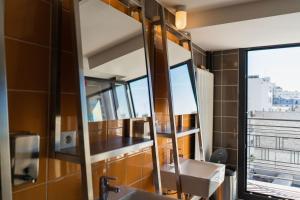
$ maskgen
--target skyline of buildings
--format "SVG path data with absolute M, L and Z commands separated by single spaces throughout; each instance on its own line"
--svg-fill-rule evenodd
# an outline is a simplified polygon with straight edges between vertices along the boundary
M 280 86 L 275 83 L 271 82 L 271 77 L 261 77 L 257 75 L 248 76 L 248 102 L 252 102 L 248 104 L 248 111 L 289 111 L 300 112 L 300 91 L 295 90 L 293 91 L 284 89 Z
M 247 166 L 248 185 L 249 189 L 255 191 L 257 188 L 267 194 L 273 191 L 271 188 L 275 188 L 278 192 L 278 196 L 285 198 L 291 198 L 299 199 L 300 195 L 300 172 L 299 168 L 300 162 L 300 91 L 290 91 L 272 82 L 270 77 L 261 77 L 255 75 L 253 76 L 248 76 L 248 105 L 247 138 L 248 145 L 247 152 L 248 161 Z M 294 191 L 287 194 L 286 189 Z

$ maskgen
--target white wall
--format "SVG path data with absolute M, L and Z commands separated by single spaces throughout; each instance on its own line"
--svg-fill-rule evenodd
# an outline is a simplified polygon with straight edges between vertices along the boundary
M 272 106 L 273 96 L 273 84 L 268 80 L 270 79 L 262 78 L 248 78 L 248 111 L 267 111 L 271 110 Z

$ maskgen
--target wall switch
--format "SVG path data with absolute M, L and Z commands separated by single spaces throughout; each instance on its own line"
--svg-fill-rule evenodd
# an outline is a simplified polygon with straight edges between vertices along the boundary
M 61 135 L 60 148 L 62 149 L 75 147 L 76 145 L 76 131 L 64 131 L 66 132 L 62 132 Z

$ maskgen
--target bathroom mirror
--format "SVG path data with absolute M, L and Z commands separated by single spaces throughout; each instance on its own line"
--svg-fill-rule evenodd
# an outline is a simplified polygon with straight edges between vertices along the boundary
M 106 161 L 142 150 L 151 150 L 153 163 L 153 177 L 155 189 L 160 192 L 159 162 L 156 150 L 157 141 L 154 127 L 153 108 L 151 84 L 149 80 L 150 70 L 147 64 L 148 56 L 148 49 L 144 47 L 144 20 L 144 1 L 102 0 L 74 0 L 73 21 L 75 25 L 75 40 L 74 49 L 77 56 L 73 58 L 74 63 L 63 63 L 64 56 L 60 62 L 59 51 L 51 57 L 53 62 L 52 75 L 52 100 L 51 131 L 52 141 L 51 148 L 53 155 L 57 159 L 80 163 L 83 194 L 86 199 L 93 199 L 93 189 L 92 164 L 101 161 Z M 53 38 L 58 39 L 64 29 L 60 27 L 59 15 L 62 1 L 56 0 L 56 9 L 54 13 L 54 25 Z M 66 46 L 65 38 L 61 38 L 62 48 Z M 70 78 L 74 73 L 74 79 Z M 60 92 L 60 99 L 57 97 Z
M 172 93 L 172 97 L 174 108 L 174 114 L 177 115 L 189 114 L 193 114 L 197 113 L 197 108 L 195 92 L 193 82 L 191 77 L 193 72 L 193 66 L 191 54 L 191 51 L 176 43 L 168 39 L 167 43 L 168 53 L 168 61 L 170 68 L 169 72 L 170 74 L 171 87 Z
M 142 22 L 139 21 L 139 13 L 134 11 L 134 9 L 126 11 L 128 14 L 121 12 L 103 0 L 84 0 L 79 3 L 81 37 L 82 41 L 83 67 L 83 71 L 85 78 L 85 83 L 87 103 L 88 117 L 88 122 L 94 122 L 135 118 L 144 118 L 150 116 L 150 110 L 148 82 L 147 70 L 146 66 Z

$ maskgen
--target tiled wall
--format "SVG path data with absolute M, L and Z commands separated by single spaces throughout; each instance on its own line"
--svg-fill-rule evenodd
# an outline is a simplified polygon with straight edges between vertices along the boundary
M 80 167 L 79 165 L 53 159 L 50 158 L 48 149 L 49 141 L 49 116 L 50 84 L 51 34 L 51 22 L 52 12 L 51 8 L 52 4 L 52 0 L 6 0 L 6 11 L 5 16 L 6 20 L 5 35 L 7 64 L 8 86 L 9 110 L 9 123 L 11 132 L 22 131 L 28 131 L 39 134 L 41 138 L 40 174 L 38 180 L 35 184 L 29 184 L 13 188 L 13 196 L 14 200 L 61 200 L 81 200 L 81 188 Z M 153 191 L 152 178 L 152 157 L 150 149 L 145 150 L 128 155 L 95 164 L 92 168 L 93 170 L 94 191 L 97 196 L 98 192 L 98 185 L 99 177 L 103 175 L 118 176 L 117 184 L 123 184 Z M 63 0 L 62 41 L 62 93 L 61 97 L 62 105 L 62 131 L 73 130 L 77 130 L 77 113 L 76 109 L 77 101 L 77 97 L 75 91 L 75 71 L 76 67 L 73 63 L 72 45 L 71 6 L 72 0 Z
M 46 182 L 48 174 L 46 169 L 48 164 L 48 160 L 46 154 L 47 150 L 48 116 L 49 75 L 50 43 L 50 5 L 48 1 L 16 0 L 5 1 L 6 5 L 5 24 L 5 33 L 8 85 L 9 121 L 10 131 L 29 131 L 40 134 L 41 138 L 41 152 L 40 175 L 38 182 L 34 186 L 16 187 L 13 188 L 14 194 L 14 199 L 45 199 L 46 190 Z
M 13 196 L 14 200 L 64 200 L 68 199 L 77 200 L 81 200 L 81 189 L 80 166 L 72 163 L 56 160 L 49 157 L 49 116 L 50 84 L 51 34 L 52 0 L 6 0 L 6 11 L 5 15 L 6 21 L 5 34 L 7 65 L 9 106 L 9 123 L 11 132 L 22 131 L 28 131 L 34 133 L 38 133 L 41 137 L 41 148 L 40 173 L 38 181 L 34 184 L 29 184 L 13 188 Z M 94 193 L 97 197 L 98 191 L 98 185 L 99 177 L 103 175 L 115 176 L 119 178 L 116 184 L 124 184 L 150 191 L 154 190 L 152 182 L 152 156 L 149 148 L 142 151 L 112 159 L 106 162 L 100 162 L 92 166 L 93 172 Z M 61 109 L 62 113 L 62 131 L 77 130 L 77 98 L 75 90 L 75 71 L 76 67 L 73 62 L 72 43 L 71 9 L 72 5 L 72 0 L 63 0 L 62 41 L 61 61 L 62 71 L 62 92 L 61 99 L 62 105 Z M 190 157 L 192 153 L 191 148 L 191 137 L 178 140 L 182 155 L 186 157 Z M 159 138 L 160 160 L 164 161 L 164 149 L 169 141 Z M 201 57 L 199 60 L 200 65 L 204 65 L 205 59 Z M 109 129 L 113 131 L 115 127 L 112 125 Z
M 238 136 L 238 94 L 239 88 L 238 84 L 239 76 L 239 50 L 228 50 L 224 51 L 218 51 L 212 53 L 212 71 L 214 74 L 214 113 L 213 144 L 214 150 L 221 147 L 226 148 L 229 154 L 228 164 L 236 166 L 237 162 Z

